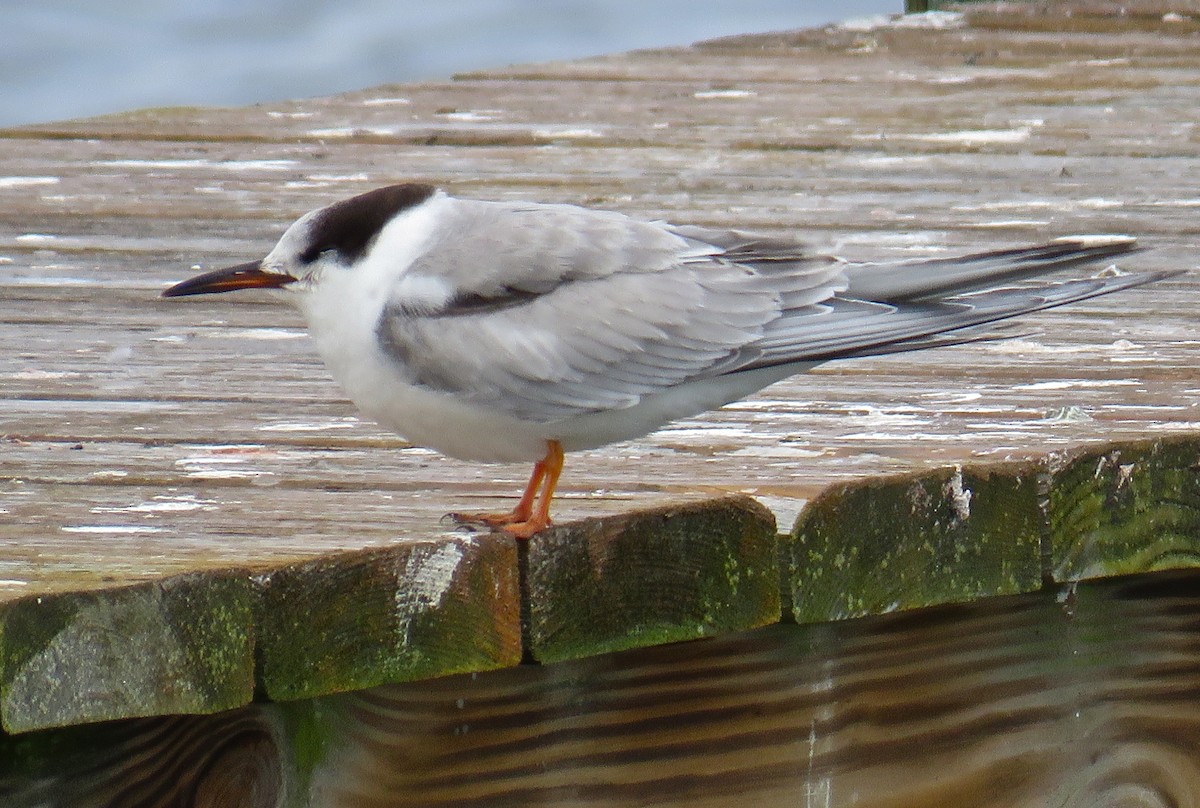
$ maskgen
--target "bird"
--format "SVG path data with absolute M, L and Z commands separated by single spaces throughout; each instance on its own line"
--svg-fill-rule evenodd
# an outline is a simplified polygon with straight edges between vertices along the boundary
M 1108 273 L 1059 282 L 1041 280 L 1049 272 L 1099 263 L 1139 248 L 1131 235 L 1070 236 L 1030 246 L 944 257 L 865 263 L 816 252 L 789 238 L 639 219 L 619 212 L 565 204 L 483 200 L 454 196 L 433 185 L 412 182 L 384 186 L 310 211 L 291 224 L 264 258 L 200 274 L 165 289 L 166 298 L 264 288 L 298 308 L 329 372 L 362 413 L 413 443 L 465 461 L 534 463 L 533 472 L 511 512 L 449 515 L 528 539 L 551 525 L 550 506 L 567 453 L 641 437 L 674 420 L 718 408 L 825 362 L 975 342 L 982 327 L 1013 317 L 1159 281 L 1179 272 Z

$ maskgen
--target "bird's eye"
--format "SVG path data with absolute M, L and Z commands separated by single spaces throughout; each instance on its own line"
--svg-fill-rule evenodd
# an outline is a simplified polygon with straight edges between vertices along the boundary
M 323 257 L 331 257 L 336 256 L 337 252 L 336 248 L 327 246 L 314 246 L 302 252 L 298 257 L 300 263 L 306 265 L 311 264 Z

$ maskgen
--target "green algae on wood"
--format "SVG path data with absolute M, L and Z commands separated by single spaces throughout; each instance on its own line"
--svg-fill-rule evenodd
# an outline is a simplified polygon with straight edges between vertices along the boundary
M 779 808 L 813 805 L 961 806 L 1014 808 L 1195 805 L 1199 790 L 1200 667 L 1194 663 L 1200 628 L 1200 569 L 1122 577 L 1012 596 L 826 624 L 776 625 L 714 638 L 564 662 L 445 677 L 284 704 L 258 703 L 222 715 L 130 720 L 0 738 L 0 805 L 9 808 L 106 806 L 148 808 L 351 808 L 662 805 Z
M 776 622 L 780 616 L 775 519 L 763 505 L 742 496 L 718 500 L 639 511 L 554 528 L 528 541 L 529 653 L 540 662 L 550 662 L 737 631 Z
M 260 676 L 266 695 L 276 699 L 296 699 L 402 681 L 513 665 L 521 660 L 516 546 L 511 538 L 500 536 L 455 536 L 309 560 L 272 572 L 266 579 L 261 603 Z
M 1071 581 L 1104 576 L 1200 566 L 1200 438 L 1187 437 L 1103 446 L 1071 455 L 1051 473 L 1048 496 L 1049 548 L 1049 574 L 1058 581 Z
M 1040 511 L 1038 507 L 1038 474 L 1033 463 L 1011 463 L 946 469 L 918 474 L 872 479 L 831 488 L 805 507 L 783 549 L 784 586 L 790 595 L 796 621 L 816 622 L 1033 590 L 1040 585 Z
M 196 573 L 114 589 L 44 595 L 12 601 L 0 608 L 0 716 L 7 731 L 20 732 L 46 727 L 170 713 L 212 713 L 245 704 L 253 695 L 252 588 L 246 573 Z

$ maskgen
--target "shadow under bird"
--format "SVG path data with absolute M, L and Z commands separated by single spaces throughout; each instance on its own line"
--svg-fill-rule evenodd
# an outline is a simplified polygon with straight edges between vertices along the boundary
M 267 288 L 300 309 L 328 369 L 363 413 L 413 442 L 463 460 L 536 463 L 519 504 L 509 513 L 452 515 L 527 538 L 550 524 L 550 503 L 567 453 L 642 436 L 673 420 L 716 408 L 828 361 L 929 348 L 978 340 L 978 326 L 1158 281 L 1177 272 L 1124 274 L 1054 283 L 1012 284 L 1062 269 L 1100 262 L 1136 248 L 1131 236 L 1072 236 L 1036 246 L 945 258 L 869 264 L 809 253 L 801 244 L 772 237 L 637 220 L 619 213 L 558 204 L 462 200 L 426 184 L 400 184 L 374 190 L 307 213 L 288 228 L 266 258 L 200 275 L 168 288 L 167 297 Z

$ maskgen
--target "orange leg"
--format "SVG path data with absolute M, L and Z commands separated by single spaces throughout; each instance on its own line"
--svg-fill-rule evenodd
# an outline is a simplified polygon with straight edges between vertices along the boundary
M 534 478 L 541 477 L 541 495 L 532 513 L 523 520 L 504 525 L 503 529 L 518 538 L 527 539 L 551 525 L 551 520 L 549 514 L 551 501 L 564 465 L 564 453 L 560 443 L 556 439 L 547 442 L 547 454 L 537 465 L 529 487 L 518 506 L 534 499 L 531 493 L 534 486 Z
M 519 502 L 511 512 L 474 514 L 452 513 L 450 517 L 460 522 L 478 523 L 501 528 L 519 538 L 526 539 L 549 526 L 551 522 L 549 515 L 550 503 L 564 464 L 564 454 L 560 443 L 555 440 L 547 441 L 547 454 L 535 464 L 532 474 Z M 542 491 L 538 499 L 539 486 Z

